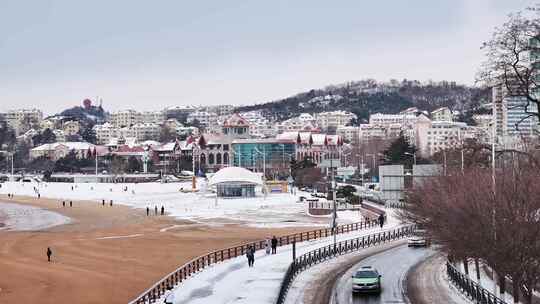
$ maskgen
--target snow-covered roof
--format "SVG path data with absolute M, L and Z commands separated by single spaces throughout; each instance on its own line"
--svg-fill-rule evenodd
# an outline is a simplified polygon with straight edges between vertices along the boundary
M 44 144 L 42 145 L 32 149 L 32 151 L 50 151 L 55 149 L 60 146 L 64 146 L 68 148 L 70 150 L 86 150 L 90 148 L 94 148 L 96 146 L 95 145 L 85 142 L 56 142 L 58 143 Z
M 249 184 L 262 185 L 262 181 L 261 176 L 246 169 L 239 167 L 227 167 L 220 170 L 213 175 L 210 179 L 208 185 L 213 186 L 223 183 L 242 184 Z
M 223 122 L 223 127 L 238 127 L 249 126 L 249 122 L 244 118 L 238 114 L 236 113 L 235 113 Z

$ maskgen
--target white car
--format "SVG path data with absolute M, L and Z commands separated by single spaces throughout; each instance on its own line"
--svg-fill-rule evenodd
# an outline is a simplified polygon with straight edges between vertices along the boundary
M 426 234 L 425 230 L 416 230 L 412 235 L 408 237 L 408 247 L 426 247 L 430 244 L 429 240 L 426 236 Z

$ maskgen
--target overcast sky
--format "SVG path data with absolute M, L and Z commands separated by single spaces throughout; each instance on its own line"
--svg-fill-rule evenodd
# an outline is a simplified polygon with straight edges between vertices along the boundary
M 39 107 L 49 114 L 80 103 L 85 98 L 102 98 L 106 110 L 129 108 L 151 110 L 180 104 L 248 104 L 282 98 L 308 89 L 364 78 L 387 79 L 450 80 L 471 84 L 482 58 L 481 42 L 489 38 L 494 27 L 503 23 L 507 14 L 532 5 L 536 1 L 522 0 L 425 0 L 331 1 L 325 0 L 217 1 L 148 1 L 0 0 L 0 110 L 25 107 Z

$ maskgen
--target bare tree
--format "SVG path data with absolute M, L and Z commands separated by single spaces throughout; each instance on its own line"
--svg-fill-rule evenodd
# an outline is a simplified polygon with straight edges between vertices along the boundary
M 540 274 L 540 189 L 537 185 L 540 173 L 534 166 L 519 168 L 519 171 L 500 168 L 497 173 L 496 184 L 494 188 L 490 169 L 478 167 L 469 168 L 463 173 L 451 170 L 447 176 L 441 176 L 425 182 L 408 193 L 405 206 L 400 215 L 404 220 L 424 225 L 434 241 L 442 245 L 442 249 L 459 260 L 478 259 L 495 270 L 498 275 L 498 283 L 504 293 L 506 278 L 511 277 L 514 286 L 513 290 L 516 300 L 522 294 L 526 303 L 531 303 L 532 290 L 538 285 Z
M 522 118 L 522 122 L 531 117 L 540 117 L 540 103 L 538 87 L 540 62 L 540 6 L 509 15 L 508 21 L 500 27 L 496 28 L 491 39 L 482 45 L 487 59 L 483 64 L 478 76 L 479 80 L 489 87 L 494 86 L 500 87 L 504 90 L 507 97 L 517 97 L 526 99 L 521 106 L 528 115 Z

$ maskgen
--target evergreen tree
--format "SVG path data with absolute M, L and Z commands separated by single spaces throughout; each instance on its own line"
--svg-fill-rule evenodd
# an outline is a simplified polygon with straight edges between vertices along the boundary
M 383 162 L 385 165 L 396 164 L 402 164 L 408 167 L 412 167 L 414 161 L 413 156 L 417 150 L 414 146 L 410 145 L 406 138 L 401 133 L 398 138 L 392 142 L 388 149 L 383 152 L 384 156 Z
M 97 140 L 97 138 L 95 132 L 92 127 L 88 126 L 90 127 L 81 128 L 81 129 L 79 132 L 83 140 L 89 143 L 96 144 Z

